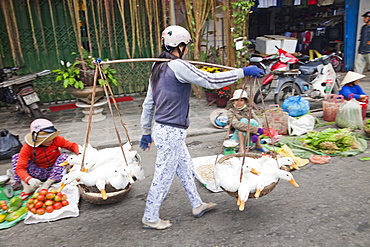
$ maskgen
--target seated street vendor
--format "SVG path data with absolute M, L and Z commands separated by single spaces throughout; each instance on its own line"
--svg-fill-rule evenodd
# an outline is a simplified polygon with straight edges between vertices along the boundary
M 58 166 L 68 158 L 68 153 L 60 153 L 60 148 L 66 149 L 76 154 L 79 154 L 79 147 L 76 143 L 68 141 L 64 137 L 59 136 L 59 132 L 49 120 L 40 118 L 33 121 L 30 126 L 30 132 L 25 137 L 25 143 L 18 154 L 13 155 L 12 160 L 12 167 L 14 171 L 14 179 L 22 184 L 23 190 L 20 195 L 23 200 L 27 199 L 33 192 L 39 188 L 42 189 L 47 189 L 55 182 L 60 182 L 62 178 L 64 170 L 66 166 Z
M 233 97 L 230 99 L 233 104 L 233 108 L 229 108 L 227 115 L 232 127 L 235 129 L 233 136 L 229 139 L 238 140 L 239 144 L 239 153 L 243 153 L 246 147 L 246 134 L 249 128 L 249 132 L 251 136 L 250 141 L 255 144 L 255 149 L 262 152 L 266 152 L 269 150 L 261 145 L 259 136 L 263 134 L 263 129 L 259 127 L 258 118 L 253 110 L 248 107 L 248 96 L 247 91 L 240 89 L 234 91 Z M 248 124 L 248 119 L 250 119 L 250 124 Z
M 364 101 L 368 99 L 368 97 L 359 84 L 360 80 L 361 79 L 365 77 L 365 75 L 357 73 L 352 71 L 348 71 L 346 75 L 341 84 L 342 86 L 341 91 L 340 89 L 339 94 L 344 96 L 347 100 L 353 97 L 357 100 L 360 101 Z

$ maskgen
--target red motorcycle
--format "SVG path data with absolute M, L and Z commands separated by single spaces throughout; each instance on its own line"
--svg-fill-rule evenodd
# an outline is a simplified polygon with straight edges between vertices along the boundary
M 278 56 L 278 60 L 270 66 L 269 73 L 266 73 L 267 75 L 263 81 L 260 89 L 257 90 L 254 97 L 254 102 L 257 104 L 262 102 L 261 95 L 261 93 L 264 100 L 272 90 L 271 83 L 273 80 L 274 75 L 274 71 L 286 71 L 290 70 L 290 66 L 291 64 L 295 64 L 299 62 L 299 59 L 294 56 L 291 54 L 280 48 L 276 47 L 278 50 L 277 54 Z

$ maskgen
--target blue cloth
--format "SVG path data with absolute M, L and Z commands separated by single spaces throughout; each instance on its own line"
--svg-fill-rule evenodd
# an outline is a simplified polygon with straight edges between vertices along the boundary
M 342 87 L 342 88 L 339 92 L 339 94 L 344 96 L 347 100 L 350 94 L 354 94 L 354 98 L 356 99 L 360 99 L 360 95 L 366 95 L 366 94 L 363 90 L 359 85 L 349 86 L 346 85 Z
M 368 41 L 370 41 L 370 26 L 366 25 L 363 25 L 361 29 L 360 38 L 360 43 L 358 49 L 358 53 L 362 54 L 366 54 L 370 53 L 370 45 L 367 44 Z
M 239 130 L 235 130 L 231 138 L 230 139 L 234 140 L 238 140 L 238 134 Z M 258 127 L 258 123 L 255 119 L 251 119 L 251 121 L 250 125 L 253 126 Z M 242 118 L 241 117 L 240 122 L 244 122 L 242 123 L 248 124 L 248 119 L 246 118 Z M 244 132 L 244 136 L 246 136 L 246 132 Z

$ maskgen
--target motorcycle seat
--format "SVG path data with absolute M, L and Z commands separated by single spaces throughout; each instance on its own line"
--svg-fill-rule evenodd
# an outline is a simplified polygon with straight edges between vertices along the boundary
M 250 60 L 250 62 L 255 63 L 262 62 L 263 60 L 263 58 L 261 57 L 251 57 Z
M 313 73 L 317 71 L 317 66 L 307 65 L 302 65 L 299 67 L 299 71 L 300 70 L 302 74 L 307 75 L 313 74 Z

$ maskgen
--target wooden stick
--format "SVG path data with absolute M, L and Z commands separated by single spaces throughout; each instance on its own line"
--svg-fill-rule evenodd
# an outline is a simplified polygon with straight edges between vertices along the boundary
M 122 59 L 116 60 L 102 61 L 101 64 L 105 64 L 122 63 L 141 62 L 166 62 L 171 60 L 173 59 L 155 58 L 138 58 L 134 59 Z M 232 70 L 237 68 L 227 66 L 209 63 L 201 62 L 200 61 L 184 60 L 192 64 L 197 65 L 208 66 L 226 69 L 228 70 Z

